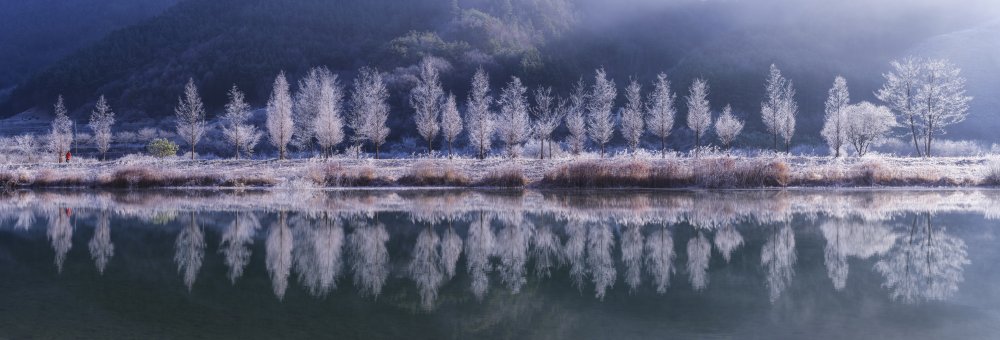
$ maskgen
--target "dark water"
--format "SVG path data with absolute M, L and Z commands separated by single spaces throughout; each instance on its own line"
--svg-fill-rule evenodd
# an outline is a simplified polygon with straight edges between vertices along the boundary
M 375 191 L 287 192 L 170 191 L 166 192 L 21 192 L 0 196 L 0 338 L 263 338 L 403 338 L 622 339 L 627 338 L 1000 339 L 1000 249 L 997 231 L 1000 191 L 887 191 L 579 192 Z

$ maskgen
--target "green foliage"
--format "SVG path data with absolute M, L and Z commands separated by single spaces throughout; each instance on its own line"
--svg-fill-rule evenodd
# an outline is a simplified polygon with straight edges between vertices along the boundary
M 177 144 L 164 138 L 158 138 L 153 140 L 149 143 L 147 147 L 147 151 L 153 156 L 161 158 L 176 156 L 178 149 L 179 149 Z

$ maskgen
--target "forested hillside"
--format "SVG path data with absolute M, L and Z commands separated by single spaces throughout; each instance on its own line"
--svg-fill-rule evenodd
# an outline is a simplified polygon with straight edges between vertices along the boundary
M 110 31 L 136 23 L 158 14 L 179 0 L 32 0 L 30 1 L 0 1 L 0 71 L 0 98 L 15 85 L 59 59 L 106 36 Z
M 709 82 L 712 108 L 717 111 L 729 102 L 748 123 L 747 132 L 760 131 L 759 113 L 768 66 L 776 62 L 796 84 L 801 110 L 798 140 L 816 143 L 822 119 L 823 101 L 835 75 L 847 76 L 854 100 L 873 100 L 891 58 L 903 57 L 928 38 L 977 26 L 1000 14 L 981 9 L 986 0 L 964 0 L 948 3 L 924 1 L 904 9 L 889 2 L 872 4 L 861 0 L 838 1 L 720 0 L 715 1 L 485 0 L 184 0 L 157 17 L 118 31 L 60 61 L 22 83 L 0 107 L 0 114 L 8 116 L 33 107 L 49 107 L 60 92 L 72 110 L 87 108 L 102 93 L 124 117 L 169 117 L 188 77 L 195 78 L 213 118 L 220 111 L 227 90 L 235 83 L 245 90 L 252 106 L 263 106 L 276 73 L 285 69 L 293 83 L 312 66 L 325 65 L 349 83 L 361 66 L 374 66 L 387 73 L 394 112 L 390 124 L 411 122 L 405 99 L 418 60 L 430 54 L 448 62 L 441 76 L 446 89 L 464 97 L 473 71 L 482 65 L 490 74 L 495 89 L 512 75 L 520 76 L 528 86 L 549 85 L 564 94 L 580 76 L 592 80 L 594 68 L 604 67 L 620 88 L 633 76 L 648 88 L 658 72 L 667 72 L 677 91 L 683 94 L 694 77 L 704 77 Z M 967 137 L 993 140 L 993 136 L 973 135 Z M 407 134 L 413 129 L 393 129 Z M 970 121 L 982 113 L 973 112 Z

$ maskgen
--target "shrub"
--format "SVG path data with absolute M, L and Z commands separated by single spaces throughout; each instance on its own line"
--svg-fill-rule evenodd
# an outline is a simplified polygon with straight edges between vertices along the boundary
M 397 183 L 401 185 L 412 186 L 466 186 L 470 184 L 470 179 L 450 165 L 433 162 L 418 162 L 411 167 L 408 173 L 398 179 Z
M 147 147 L 148 152 L 152 155 L 156 157 L 162 158 L 176 156 L 178 149 L 179 149 L 177 144 L 164 138 L 157 138 L 150 142 Z
M 516 167 L 506 167 L 501 169 L 492 171 L 488 173 L 473 185 L 477 186 L 486 187 L 511 188 L 524 187 L 528 181 L 526 177 L 523 174 L 520 168 Z
M 991 159 L 985 166 L 984 173 L 981 180 L 981 185 L 994 186 L 1000 186 L 1000 160 L 995 159 Z

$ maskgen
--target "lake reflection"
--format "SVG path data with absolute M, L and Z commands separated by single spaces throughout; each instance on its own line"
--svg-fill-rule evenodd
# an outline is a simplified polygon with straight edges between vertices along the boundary
M 1000 191 L 743 191 L 577 192 L 404 190 L 400 191 L 314 191 L 14 192 L 0 199 L 1 276 L 0 337 L 138 337 L 341 337 L 630 338 L 691 337 L 932 338 L 945 337 L 996 338 L 1000 319 L 1000 293 L 990 287 L 1000 278 L 993 265 L 1000 259 L 994 239 Z

